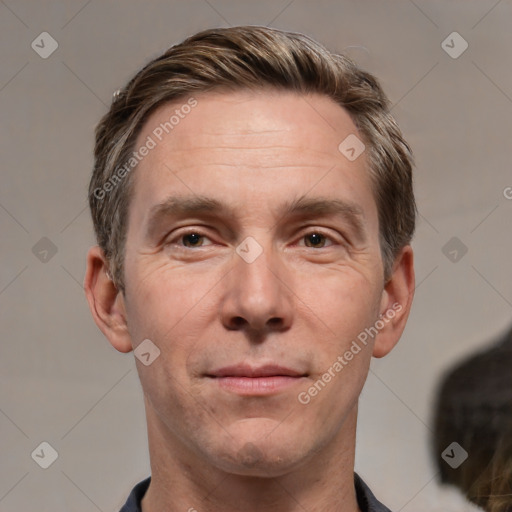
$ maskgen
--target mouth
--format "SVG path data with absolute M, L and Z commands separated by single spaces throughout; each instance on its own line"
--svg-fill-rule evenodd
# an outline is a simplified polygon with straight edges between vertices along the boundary
M 252 367 L 248 365 L 236 365 L 234 366 L 224 367 L 206 375 L 209 378 L 217 385 L 224 390 L 244 396 L 260 396 L 276 394 L 285 390 L 303 381 L 309 374 L 293 369 L 277 365 L 268 365 L 257 367 Z

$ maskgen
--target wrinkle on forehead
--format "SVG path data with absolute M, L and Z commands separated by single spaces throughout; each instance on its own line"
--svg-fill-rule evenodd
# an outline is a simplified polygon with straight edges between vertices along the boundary
M 264 139 L 268 137 L 272 140 L 275 135 L 301 135 L 309 145 L 321 145 L 321 140 L 327 137 L 335 142 L 334 149 L 341 141 L 341 137 L 348 127 L 350 132 L 358 132 L 348 112 L 326 95 L 312 94 L 307 95 L 290 91 L 241 91 L 223 93 L 215 91 L 195 95 L 197 106 L 178 123 L 168 135 L 164 137 L 163 142 L 171 142 L 174 134 L 180 134 L 180 139 L 192 148 L 197 138 L 222 137 L 228 142 L 231 138 L 239 140 Z M 169 112 L 180 106 L 181 102 L 163 104 L 153 113 L 145 124 L 139 138 L 141 142 L 152 131 L 152 127 L 168 120 Z M 187 121 L 200 113 L 201 117 L 200 131 L 187 131 Z

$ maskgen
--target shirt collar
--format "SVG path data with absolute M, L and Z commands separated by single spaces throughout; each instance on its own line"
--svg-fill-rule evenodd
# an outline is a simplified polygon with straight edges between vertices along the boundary
M 378 501 L 370 489 L 358 474 L 354 472 L 354 482 L 358 504 L 358 505 L 362 512 L 391 512 L 388 508 Z M 120 512 L 142 512 L 141 507 L 141 502 L 149 486 L 151 479 L 151 475 L 136 485 L 132 490 L 125 504 L 121 509 Z

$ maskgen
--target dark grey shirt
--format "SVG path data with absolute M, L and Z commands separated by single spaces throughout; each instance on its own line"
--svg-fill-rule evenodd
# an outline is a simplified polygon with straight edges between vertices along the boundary
M 358 505 L 362 512 L 391 512 L 389 509 L 377 500 L 369 488 L 359 476 L 354 472 L 354 481 Z M 120 512 L 141 512 L 141 501 L 150 484 L 151 477 L 148 478 L 140 482 L 134 487 L 125 504 L 121 509 Z

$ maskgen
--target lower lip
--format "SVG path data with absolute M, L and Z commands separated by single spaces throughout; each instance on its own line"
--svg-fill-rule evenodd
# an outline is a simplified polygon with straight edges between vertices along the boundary
M 252 396 L 261 396 L 273 394 L 277 392 L 282 391 L 302 381 L 303 377 L 279 376 L 255 377 L 233 377 L 216 377 L 214 379 L 221 388 L 241 395 Z

